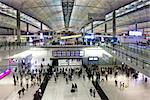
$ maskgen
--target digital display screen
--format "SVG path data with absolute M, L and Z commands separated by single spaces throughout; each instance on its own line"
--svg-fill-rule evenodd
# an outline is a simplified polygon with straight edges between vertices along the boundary
M 52 56 L 57 57 L 80 57 L 84 56 L 84 51 L 78 50 L 72 50 L 68 51 L 64 50 L 60 51 L 61 50 L 55 50 L 57 51 L 52 51 Z
M 138 31 L 129 31 L 129 36 L 142 36 L 142 32 Z
M 94 59 L 92 58 L 91 56 L 89 59 L 90 61 Z
M 83 37 L 86 39 L 95 39 L 95 34 L 87 34 Z
M 98 60 L 98 58 L 96 57 L 92 60 Z
M 100 59 L 97 57 L 89 57 L 88 60 L 91 61 L 98 61 Z

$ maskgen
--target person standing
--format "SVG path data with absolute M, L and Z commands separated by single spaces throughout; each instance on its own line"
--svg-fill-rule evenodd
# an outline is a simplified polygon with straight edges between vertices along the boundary
M 122 86 L 124 89 L 125 86 L 123 82 Z
M 122 86 L 122 85 L 121 81 L 120 84 L 120 90 Z
M 77 91 L 77 84 L 75 82 L 74 88 L 75 86 L 75 91 Z
M 68 84 L 68 78 L 66 76 L 66 84 Z
M 23 81 L 21 77 L 20 81 L 20 85 L 22 88 L 23 84 Z
M 28 81 L 26 84 L 26 88 L 28 91 L 29 86 Z
M 55 82 L 57 81 L 56 77 L 54 78 Z
M 93 96 L 95 99 L 95 97 L 96 92 L 94 88 L 93 92 Z
M 105 75 L 106 81 L 108 80 L 108 74 Z
M 16 79 L 14 74 L 13 73 L 14 85 L 15 87 L 16 85 Z
M 85 75 L 83 75 L 83 80 L 85 80 Z
M 92 88 L 90 88 L 90 94 L 92 97 Z
M 75 87 L 73 83 L 72 84 L 72 89 L 74 89 L 74 87 Z
M 117 88 L 117 80 L 115 78 L 115 85 Z
M 18 75 L 16 76 L 17 82 L 19 82 L 19 78 Z

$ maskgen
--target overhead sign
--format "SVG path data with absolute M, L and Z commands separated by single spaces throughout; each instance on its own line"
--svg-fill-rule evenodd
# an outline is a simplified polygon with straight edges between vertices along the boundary
M 75 38 L 79 38 L 83 35 L 79 34 L 81 35 L 74 35 L 68 36 L 60 37 L 60 39 L 70 39 Z

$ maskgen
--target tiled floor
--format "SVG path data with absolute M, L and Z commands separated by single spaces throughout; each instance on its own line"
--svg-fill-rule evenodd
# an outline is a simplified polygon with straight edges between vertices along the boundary
M 18 83 L 17 86 L 14 86 L 13 83 L 13 78 L 11 74 L 10 75 L 6 77 L 1 80 L 0 81 L 0 100 L 33 100 L 33 96 L 35 92 L 39 87 L 40 86 L 36 86 L 28 89 L 28 91 L 25 91 L 25 95 L 20 98 L 19 97 L 17 93 L 19 89 L 21 89 Z M 24 83 L 25 86 L 25 78 L 23 83 Z
M 96 96 L 95 98 L 92 96 L 90 96 L 89 90 L 92 86 L 93 90 L 94 88 L 92 84 L 91 81 L 90 82 L 87 78 L 85 81 L 81 78 L 74 77 L 74 80 L 73 81 L 69 81 L 69 85 L 68 83 L 67 85 L 65 79 L 61 76 L 55 84 L 54 79 L 54 78 L 51 79 L 48 84 L 44 94 L 42 100 L 101 100 L 98 94 L 96 92 Z M 72 93 L 70 92 L 71 88 L 71 84 L 74 83 L 76 83 L 78 87 L 78 91 L 74 93 Z
M 108 81 L 101 82 L 100 85 L 110 100 L 150 100 L 150 94 L 149 96 L 150 90 L 150 79 L 148 79 L 148 83 L 144 83 L 142 76 L 139 77 L 139 79 L 135 80 L 131 78 L 125 78 L 127 77 L 123 75 L 119 75 L 116 79 L 118 80 L 118 87 L 115 87 L 115 81 L 114 83 L 115 78 L 113 76 L 109 76 Z M 89 94 L 89 90 L 92 86 L 94 88 L 91 82 L 86 78 L 85 82 L 82 78 L 78 79 L 76 76 L 75 79 L 71 82 L 68 83 L 70 84 L 66 84 L 65 80 L 62 76 L 58 79 L 57 83 L 54 82 L 54 78 L 51 79 L 48 84 L 44 95 L 43 98 L 43 100 L 100 100 L 100 98 L 96 92 L 96 98 L 94 98 Z M 17 91 L 21 88 L 18 86 L 13 87 L 13 80 L 11 75 L 10 75 L 1 80 L 0 81 L 0 100 L 33 100 L 33 95 L 38 88 L 37 86 L 33 88 L 31 88 L 27 91 L 26 91 L 24 96 L 23 96 L 19 99 L 18 96 Z M 71 93 L 70 91 L 72 82 L 73 83 L 77 83 L 78 87 L 78 92 L 74 93 Z M 123 89 L 124 88 L 120 89 L 119 84 L 120 81 L 125 83 L 125 86 L 128 85 L 128 87 Z
M 148 83 L 145 83 L 143 80 L 142 75 L 140 75 L 140 77 L 136 80 L 131 78 L 127 79 L 129 78 L 125 78 L 127 77 L 123 75 L 120 75 L 116 78 L 118 82 L 118 87 L 115 87 L 115 78 L 113 76 L 109 76 L 107 83 L 106 81 L 104 82 L 100 82 L 100 85 L 101 87 L 104 91 L 110 100 L 150 100 L 150 79 L 148 79 Z M 120 88 L 120 81 L 125 83 L 126 84 L 124 85 L 128 87 L 122 88 Z
M 89 90 L 92 86 L 94 88 L 91 82 L 87 78 L 85 82 L 82 78 L 80 79 L 79 80 L 76 76 L 75 79 L 76 80 L 74 80 L 68 84 L 66 84 L 65 79 L 62 78 L 64 77 L 59 77 L 57 83 L 55 83 L 53 77 L 49 82 L 46 89 L 45 93 L 43 97 L 43 100 L 101 100 L 97 93 L 96 94 L 96 98 L 92 98 L 94 97 L 90 96 Z M 117 78 L 118 82 L 118 86 L 120 81 L 125 83 L 125 87 L 126 85 L 129 87 L 122 89 L 119 88 L 121 87 L 115 87 L 114 77 L 110 75 L 107 82 L 101 82 L 100 85 L 110 100 L 150 100 L 150 79 L 148 79 L 148 83 L 144 83 L 143 80 L 142 76 L 137 80 L 135 80 L 131 78 L 127 78 L 123 75 L 119 75 Z M 38 88 L 38 86 L 31 88 L 27 91 L 26 91 L 24 96 L 23 96 L 19 99 L 18 96 L 17 92 L 20 88 L 19 86 L 15 86 L 14 88 L 12 75 L 10 75 L 4 78 L 5 79 L 0 80 L 0 100 L 33 100 L 33 95 Z M 78 92 L 75 93 L 71 93 L 70 91 L 72 82 L 73 83 L 77 83 L 78 87 Z M 0 52 L 0 58 L 4 57 L 4 54 Z M 5 54 L 5 56 L 7 56 L 7 54 Z

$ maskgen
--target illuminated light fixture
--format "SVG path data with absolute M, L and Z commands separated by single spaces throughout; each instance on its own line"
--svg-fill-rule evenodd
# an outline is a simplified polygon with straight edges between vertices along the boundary
M 44 37 L 43 33 L 40 33 L 40 39 L 43 40 L 44 38 Z
M 65 39 L 78 38 L 82 36 L 83 35 L 71 35 L 73 36 L 68 36 L 62 37 L 59 39 Z
M 32 37 L 29 37 L 29 42 L 32 43 L 33 41 Z
M 3 79 L 3 78 L 11 73 L 11 69 L 8 69 L 6 70 L 2 73 L 0 75 L 0 80 Z

